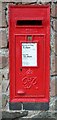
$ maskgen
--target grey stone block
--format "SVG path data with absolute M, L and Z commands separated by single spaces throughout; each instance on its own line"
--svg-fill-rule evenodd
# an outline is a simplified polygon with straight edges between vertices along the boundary
M 36 0 L 22 0 L 23 3 L 29 3 L 36 2 Z
M 56 118 L 21 118 L 18 120 L 56 120 Z M 17 120 L 17 119 L 16 118 L 16 120 Z
M 21 2 L 21 0 L 0 0 L 2 2 L 6 2 L 4 3 L 9 2 Z
M 11 111 L 7 112 L 9 111 L 3 111 L 2 114 L 2 119 L 8 120 L 9 119 L 15 120 L 14 119 L 16 120 L 21 117 L 23 117 L 28 115 L 28 111 L 22 111 L 18 112 L 14 111 L 13 112 Z

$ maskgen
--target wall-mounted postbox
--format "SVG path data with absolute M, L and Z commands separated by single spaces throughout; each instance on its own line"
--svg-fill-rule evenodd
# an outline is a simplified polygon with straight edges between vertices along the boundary
M 22 5 L 18 6 L 16 5 L 14 6 L 10 6 L 9 9 L 9 37 L 10 49 L 9 47 L 10 53 L 10 109 L 21 109 L 22 103 L 23 105 L 23 109 L 33 110 L 36 109 L 36 110 L 38 109 L 47 110 L 49 105 L 49 88 L 50 70 L 50 33 L 50 6 L 48 5 Z

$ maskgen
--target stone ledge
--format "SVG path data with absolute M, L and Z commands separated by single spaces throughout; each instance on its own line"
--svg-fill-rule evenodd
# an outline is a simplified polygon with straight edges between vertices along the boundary
M 15 120 L 56 120 L 56 118 L 18 118 L 20 119 L 16 118 Z M 3 118 L 0 120 L 14 120 L 14 117 L 13 119 L 9 118 L 5 118 L 7 119 Z
M 19 2 L 20 4 L 20 2 L 24 3 L 22 2 L 27 3 L 36 2 L 36 0 L 0 0 L 0 2 L 6 2 L 4 3 L 9 2 L 7 3 L 12 2 Z M 53 0 L 54 1 L 50 0 L 38 0 L 37 2 L 47 3 L 48 1 L 48 3 L 51 2 L 56 2 L 56 0 L 55 1 Z
M 16 120 L 17 118 L 23 117 L 28 115 L 28 111 L 20 111 L 20 112 L 16 112 L 16 111 L 15 112 L 13 111 L 14 112 L 10 111 L 9 113 L 8 111 L 2 111 L 2 120 L 6 119 L 5 120 L 9 120 L 10 119 L 10 120 L 13 119 L 13 120 L 15 119 Z M 15 118 L 16 118 L 16 119 Z
M 56 117 L 57 119 L 57 112 L 56 111 L 54 112 L 50 111 L 52 112 L 46 112 L 48 111 L 44 112 L 46 111 L 41 111 L 40 113 L 36 114 L 32 113 L 34 114 L 28 117 L 28 112 L 30 111 L 18 111 L 20 112 L 16 111 L 2 111 L 2 120 L 57 120 Z M 32 110 L 32 112 L 33 112 L 33 111 Z
M 0 2 L 5 2 L 3 3 L 9 2 L 7 3 L 12 2 L 21 2 L 21 0 L 0 0 Z
M 20 118 L 19 120 L 56 120 L 56 118 Z M 19 119 L 15 119 L 17 120 Z M 4 119 L 3 118 L 3 120 L 4 120 Z

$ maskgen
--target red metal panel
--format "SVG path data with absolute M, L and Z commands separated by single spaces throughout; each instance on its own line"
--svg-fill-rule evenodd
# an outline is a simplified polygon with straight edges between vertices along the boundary
M 22 6 L 10 6 L 9 9 L 9 31 L 10 51 L 10 102 L 44 102 L 48 102 L 49 100 L 49 83 L 50 77 L 49 79 L 50 73 L 50 7 L 48 6 L 32 5 L 30 6 L 24 5 Z M 27 58 L 25 62 L 25 59 L 23 58 L 23 54 L 29 57 L 33 57 L 31 58 L 33 59 L 29 58 L 29 60 L 33 60 L 31 61 L 26 61 L 28 60 Z M 25 48 L 23 47 L 27 47 L 28 44 L 29 46 L 28 51 L 27 48 L 26 48 L 27 52 L 25 50 L 25 54 L 24 53 Z M 29 53 L 29 50 L 33 51 L 32 52 L 32 54 Z M 36 53 L 36 58 L 34 57 L 35 55 L 34 53 Z M 26 65 L 27 63 L 28 62 L 28 65 Z M 32 56 L 29 56 L 30 54 Z M 27 24 L 26 22 L 27 19 Z M 34 54 L 34 56 L 32 55 Z

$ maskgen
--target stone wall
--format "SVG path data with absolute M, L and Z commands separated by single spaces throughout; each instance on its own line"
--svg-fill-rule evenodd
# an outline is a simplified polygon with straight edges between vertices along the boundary
M 48 117 L 46 118 L 51 118 L 55 120 L 56 120 L 57 116 L 56 118 L 57 114 L 56 115 L 57 111 L 57 0 L 0 0 L 0 93 L 3 93 L 1 94 L 3 95 L 0 94 L 0 108 L 2 112 L 2 117 L 5 118 L 12 118 L 19 117 L 19 119 L 23 118 L 23 116 L 27 116 L 24 118 L 32 118 L 30 119 L 37 118 L 43 118 L 41 119 Z M 50 99 L 49 110 L 47 111 L 22 111 L 24 110 L 18 111 L 14 111 L 14 112 L 9 110 L 9 89 L 10 85 L 9 80 L 9 40 L 8 29 L 9 25 L 8 20 L 8 10 L 9 4 L 19 4 L 17 5 L 22 4 L 50 4 L 50 34 L 51 32 L 50 39 L 50 51 L 51 49 L 50 54 Z M 17 118 L 15 119 L 17 120 Z

